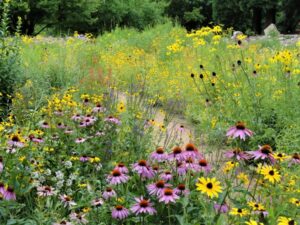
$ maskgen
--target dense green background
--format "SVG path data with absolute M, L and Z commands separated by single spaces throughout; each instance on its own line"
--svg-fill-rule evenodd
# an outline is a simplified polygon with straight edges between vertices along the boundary
M 171 19 L 185 26 L 188 30 L 211 24 L 222 24 L 228 27 L 233 27 L 249 34 L 260 34 L 266 26 L 272 22 L 276 24 L 281 32 L 286 33 L 294 33 L 297 29 L 300 18 L 300 1 L 296 0 L 70 0 L 11 0 L 10 4 L 12 21 L 10 29 L 15 30 L 18 16 L 22 18 L 23 23 L 22 30 L 22 34 L 34 35 L 45 31 L 49 34 L 67 34 L 77 31 L 82 33 L 87 32 L 98 34 L 111 30 L 118 26 L 121 27 L 134 27 L 140 29 Z

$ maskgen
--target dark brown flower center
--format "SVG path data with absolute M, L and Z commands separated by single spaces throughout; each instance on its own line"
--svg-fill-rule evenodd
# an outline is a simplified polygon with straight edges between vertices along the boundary
M 271 170 L 270 172 L 269 170 L 269 175 L 273 176 L 275 174 L 273 170 Z
M 156 182 L 156 187 L 159 188 L 164 188 L 165 186 L 165 182 L 163 180 L 159 180 L 161 181 Z
M 122 163 L 120 163 L 119 162 L 118 167 L 122 168 L 126 166 Z
M 156 149 L 156 153 L 159 154 L 163 154 L 164 152 L 163 148 L 161 147 L 160 147 Z
M 121 176 L 121 172 L 117 169 L 115 169 L 112 171 L 112 175 L 115 177 L 117 177 Z
M 242 122 L 237 122 L 236 127 L 236 129 L 243 130 L 246 128 L 244 123 Z
M 159 167 L 160 166 L 155 165 L 157 166 L 153 166 L 152 168 L 154 171 L 158 171 Z
M 111 192 L 112 190 L 113 189 L 109 187 L 107 188 L 106 189 L 107 192 Z
M 116 208 L 115 209 L 119 211 L 123 210 L 123 206 L 119 205 L 118 205 L 114 207 Z
M 19 142 L 20 140 L 18 136 L 16 135 L 14 135 L 11 140 L 14 142 Z
M 207 166 L 207 161 L 205 159 L 201 159 L 199 162 L 199 164 L 202 168 L 203 167 Z
M 51 189 L 49 186 L 46 186 L 45 189 L 45 191 L 49 191 L 50 193 Z
M 263 145 L 261 148 L 261 152 L 264 154 L 269 155 L 271 152 L 272 154 L 272 150 L 271 146 L 267 145 Z
M 14 191 L 14 189 L 10 187 L 8 187 L 7 190 L 8 192 L 13 193 Z
M 237 211 L 238 213 L 242 213 L 243 210 L 239 208 Z
M 143 167 L 147 166 L 147 164 L 146 160 L 140 160 L 138 163 L 139 166 L 145 166 Z
M 186 151 L 195 151 L 195 146 L 192 144 L 187 144 L 186 147 Z
M 67 196 L 64 198 L 66 202 L 72 201 L 70 200 L 72 199 L 68 196 Z
M 287 223 L 290 225 L 295 225 L 295 221 L 293 220 L 292 220 Z
M 212 189 L 213 188 L 213 184 L 210 182 L 209 183 L 208 182 L 206 186 L 208 189 Z
M 300 160 L 300 154 L 296 153 L 294 153 L 292 157 L 293 159 Z
M 164 194 L 167 196 L 172 196 L 173 194 L 173 190 L 169 188 L 167 188 L 164 190 Z
M 144 200 L 146 199 L 142 200 L 141 201 L 139 204 L 141 207 L 145 208 L 149 206 L 149 204 L 148 200 Z
M 179 184 L 177 188 L 181 191 L 184 191 L 185 189 L 185 185 L 183 184 Z
M 173 153 L 174 155 L 179 154 L 183 151 L 182 150 L 180 147 L 176 147 L 173 149 Z

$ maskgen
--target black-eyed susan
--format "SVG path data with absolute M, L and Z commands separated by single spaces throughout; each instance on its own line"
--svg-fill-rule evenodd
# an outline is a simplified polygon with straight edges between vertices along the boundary
M 255 202 L 249 201 L 251 202 L 246 203 L 249 204 L 247 205 L 251 207 L 252 211 L 261 211 L 265 210 L 264 206 L 262 204 Z
M 228 213 L 231 215 L 243 217 L 249 215 L 249 211 L 247 209 L 237 208 L 232 208 L 230 212 Z
M 278 153 L 274 153 L 273 155 L 276 160 L 280 162 L 281 162 L 289 158 L 289 156 L 285 155 L 287 154 L 276 152 Z
M 300 207 L 300 200 L 296 198 L 290 198 L 289 201 L 291 203 L 299 207 Z
M 246 225 L 263 225 L 263 223 L 260 223 L 254 220 L 253 220 L 249 219 L 251 220 L 245 222 Z
M 281 216 L 281 217 L 278 218 L 277 223 L 278 221 L 277 225 L 297 225 L 296 221 L 291 218 Z
M 260 170 L 260 174 L 264 175 L 264 179 L 267 180 L 268 180 L 272 183 L 279 182 L 281 177 L 278 172 L 277 169 L 273 168 L 274 167 L 267 165 L 263 165 L 265 166 L 262 166 Z
M 210 198 L 217 197 L 218 197 L 219 193 L 223 192 L 222 191 L 222 188 L 219 181 L 216 180 L 216 178 L 208 178 L 200 177 L 202 178 L 198 178 L 198 182 L 196 183 L 197 189 L 197 190 L 202 192 L 203 194 L 207 194 Z

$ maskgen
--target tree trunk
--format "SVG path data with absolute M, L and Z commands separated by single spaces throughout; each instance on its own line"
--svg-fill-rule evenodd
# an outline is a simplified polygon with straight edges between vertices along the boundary
M 262 32 L 262 9 L 259 7 L 254 7 L 253 10 L 253 15 L 252 22 L 254 30 L 256 34 L 261 34 Z
M 275 8 L 268 9 L 266 13 L 265 27 L 269 26 L 271 23 L 276 24 L 276 8 L 274 7 Z

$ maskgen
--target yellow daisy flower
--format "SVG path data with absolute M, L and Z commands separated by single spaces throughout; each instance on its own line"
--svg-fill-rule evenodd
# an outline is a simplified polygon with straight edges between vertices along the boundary
M 222 187 L 220 186 L 220 182 L 215 179 L 217 178 L 208 178 L 200 177 L 202 178 L 198 178 L 198 182 L 196 183 L 197 189 L 197 190 L 202 192 L 203 194 L 207 194 L 210 198 L 217 197 L 218 197 L 218 194 L 222 192 Z
M 263 205 L 259 203 L 255 202 L 251 202 L 253 201 L 247 203 L 249 207 L 250 206 L 251 207 L 253 211 L 265 211 L 265 209 Z
M 268 180 L 272 183 L 278 182 L 280 181 L 280 177 L 279 173 L 276 169 L 271 166 L 267 165 L 264 165 L 260 170 L 260 174 L 264 175 L 264 179 Z
M 296 198 L 292 198 L 288 201 L 291 203 L 299 207 L 300 205 L 300 200 Z
M 284 153 L 274 153 L 273 155 L 276 160 L 280 162 L 281 162 L 289 158 L 289 156 L 288 156 Z
M 278 222 L 277 225 L 297 225 L 296 221 L 290 218 L 284 217 L 279 217 L 277 221 Z
M 245 224 L 250 225 L 263 225 L 263 223 L 255 222 L 257 221 L 253 220 L 250 219 L 249 221 L 245 222 Z
M 229 214 L 232 215 L 237 215 L 241 217 L 246 216 L 250 213 L 249 212 L 247 209 L 237 208 L 232 208 L 232 209 Z

